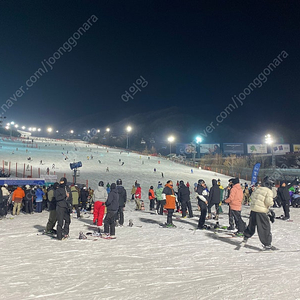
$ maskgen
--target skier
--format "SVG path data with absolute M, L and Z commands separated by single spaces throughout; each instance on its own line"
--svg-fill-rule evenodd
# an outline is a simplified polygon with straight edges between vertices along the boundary
M 155 195 L 157 200 L 156 213 L 156 214 L 163 215 L 163 209 L 165 204 L 165 200 L 164 200 L 162 195 L 163 189 L 162 183 L 159 180 L 157 189 L 155 191 Z
M 107 212 L 106 216 L 104 220 L 104 238 L 109 238 L 113 239 L 116 238 L 115 235 L 115 216 L 119 207 L 119 195 L 115 183 L 111 183 L 111 191 L 108 195 L 108 198 L 105 204 L 107 208 Z
M 265 177 L 262 186 L 258 188 L 251 196 L 251 205 L 250 203 L 251 210 L 249 219 L 249 223 L 247 227 L 244 232 L 244 238 L 243 242 L 246 243 L 248 239 L 252 237 L 255 232 L 255 228 L 257 227 L 258 235 L 261 242 L 265 250 L 272 250 L 273 248 L 271 245 L 272 239 L 271 228 L 269 219 L 268 215 L 269 209 L 273 204 L 273 194 L 271 190 L 273 182 L 267 177 Z M 270 213 L 270 220 L 274 222 L 275 213 Z
M 177 227 L 173 224 L 172 220 L 172 218 L 176 205 L 176 198 L 175 193 L 173 187 L 173 182 L 170 180 L 168 180 L 167 183 L 164 188 L 162 194 L 164 200 L 165 198 L 166 202 L 166 203 L 164 207 L 168 210 L 167 219 L 166 227 Z
M 198 200 L 198 206 L 200 207 L 201 213 L 199 218 L 198 227 L 196 228 L 201 229 L 206 229 L 207 227 L 205 224 L 206 216 L 207 212 L 207 208 L 208 200 L 207 202 L 208 197 L 208 193 L 206 189 L 206 185 L 204 180 L 200 179 L 199 178 L 198 183 L 196 188 L 196 197 Z
M 56 204 L 57 226 L 57 239 L 60 240 L 68 238 L 69 234 L 69 226 L 71 222 L 70 215 L 71 210 L 72 212 L 72 194 L 69 187 L 67 187 L 67 179 L 64 177 L 60 179 L 60 180 L 58 188 L 54 191 L 54 196 L 56 200 Z
M 107 166 L 106 171 L 107 172 L 109 172 L 109 168 Z
M 116 225 L 122 227 L 123 227 L 124 221 L 124 210 L 126 203 L 127 198 L 127 194 L 125 189 L 122 185 L 122 180 L 120 179 L 119 178 L 116 182 L 117 186 L 117 190 L 119 195 L 119 205 L 118 210 L 116 216 Z
M 239 182 L 239 178 L 233 178 L 229 180 L 232 184 L 232 188 L 231 188 L 229 197 L 224 202 L 229 204 L 229 215 L 232 215 L 238 230 L 236 234 L 236 235 L 240 236 L 243 235 L 244 230 L 246 225 L 241 216 L 241 212 L 243 197 L 243 192 L 241 186 Z M 233 226 L 233 224 L 230 224 L 231 229 Z
M 102 226 L 103 224 L 103 219 L 105 211 L 105 203 L 107 199 L 108 195 L 108 194 L 104 186 L 104 182 L 103 181 L 99 181 L 98 186 L 95 190 L 93 196 L 94 207 L 93 220 L 93 224 L 98 226 Z
M 181 204 L 182 216 L 182 218 L 186 218 L 186 213 L 188 209 L 189 215 L 189 217 L 192 218 L 193 216 L 193 214 L 190 199 L 190 193 L 189 188 L 183 183 L 185 182 L 181 180 L 179 185 L 178 194 L 178 200 Z
M 155 200 L 155 194 L 153 189 L 153 185 L 152 187 L 151 185 L 148 193 L 148 195 L 150 203 L 150 211 L 154 210 Z
M 212 218 L 211 211 L 212 206 L 215 206 L 216 211 L 216 215 L 215 219 L 218 220 L 219 218 L 219 212 L 220 194 L 220 189 L 217 183 L 217 180 L 213 179 L 212 180 L 212 186 L 209 193 L 208 204 L 208 215 L 207 219 L 211 219 Z
M 52 167 L 52 169 L 55 169 L 55 164 L 53 162 Z

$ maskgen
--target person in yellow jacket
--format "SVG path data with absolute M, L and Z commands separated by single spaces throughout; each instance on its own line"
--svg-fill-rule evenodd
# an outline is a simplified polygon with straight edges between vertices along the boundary
M 168 211 L 167 216 L 167 220 L 166 227 L 176 227 L 172 222 L 172 216 L 176 207 L 176 198 L 175 193 L 173 187 L 173 183 L 170 179 L 165 186 L 162 193 L 163 199 L 166 200 L 166 203 L 164 207 Z

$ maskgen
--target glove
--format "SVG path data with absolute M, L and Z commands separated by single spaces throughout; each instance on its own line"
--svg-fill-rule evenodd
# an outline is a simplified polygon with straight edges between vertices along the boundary
M 275 219 L 275 212 L 273 210 L 269 210 L 268 216 L 271 222 L 274 223 Z

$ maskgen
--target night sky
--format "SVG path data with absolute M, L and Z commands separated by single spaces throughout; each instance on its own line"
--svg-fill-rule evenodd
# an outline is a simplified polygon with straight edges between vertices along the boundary
M 284 51 L 287 55 L 262 81 L 261 87 L 255 87 L 242 103 L 223 120 L 222 124 L 238 129 L 264 133 L 273 129 L 283 127 L 299 136 L 299 107 L 300 86 L 299 82 L 300 42 L 300 1 L 168 1 L 132 0 L 122 1 L 71 1 L 1 0 L 0 5 L 0 66 L 0 114 L 21 124 L 41 127 L 52 126 L 56 128 L 63 127 L 81 117 L 99 113 L 99 127 L 135 114 L 153 111 L 175 106 L 192 115 L 216 126 L 216 118 L 233 100 L 234 95 L 238 95 Z M 149 84 L 126 103 L 121 97 L 141 75 Z M 67 41 L 70 48 L 50 66 L 46 62 Z M 49 69 L 29 88 L 25 83 L 40 68 L 44 68 L 42 62 Z M 76 40 L 72 36 L 89 19 L 91 26 Z M 4 112 L 3 107 L 11 97 L 10 108 Z M 202 133 L 205 127 L 198 130 Z

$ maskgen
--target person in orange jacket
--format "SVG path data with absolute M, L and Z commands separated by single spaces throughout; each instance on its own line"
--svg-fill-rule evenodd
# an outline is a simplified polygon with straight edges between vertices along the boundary
M 156 197 L 155 196 L 154 189 L 153 191 L 153 186 L 150 186 L 149 193 L 150 207 L 150 211 L 154 210 L 155 200 Z
M 21 187 L 17 187 L 15 191 L 13 192 L 12 201 L 13 203 L 14 201 L 13 211 L 13 215 L 17 214 L 18 216 L 20 213 L 20 212 L 22 201 L 25 196 L 25 192 L 24 191 Z
M 241 213 L 243 197 L 243 191 L 239 182 L 239 178 L 233 178 L 229 180 L 229 182 L 232 186 L 229 197 L 224 202 L 229 204 L 229 217 L 232 216 L 235 221 L 238 230 L 237 235 L 243 235 L 244 229 L 245 231 L 246 226 L 245 222 L 242 220 Z M 234 225 L 235 224 L 231 223 L 229 229 L 232 230 L 234 229 Z M 231 220 L 230 217 L 229 220 Z
M 174 210 L 176 207 L 176 198 L 175 193 L 173 187 L 173 183 L 170 179 L 165 186 L 162 193 L 163 199 L 167 200 L 166 201 L 166 203 L 164 207 L 168 211 L 167 216 L 167 220 L 166 227 L 176 227 L 172 222 L 172 218 L 174 211 Z

